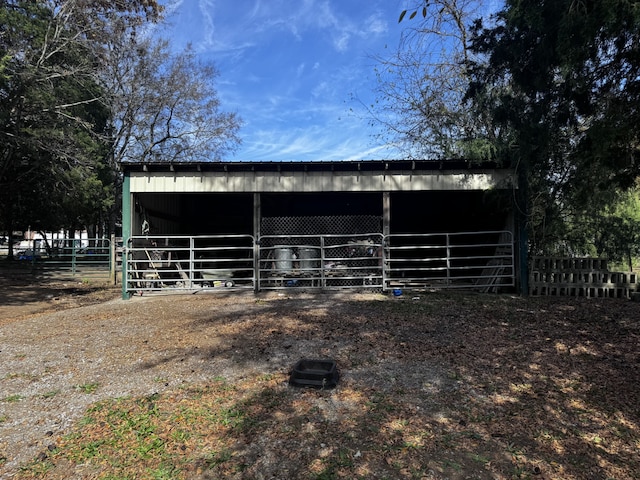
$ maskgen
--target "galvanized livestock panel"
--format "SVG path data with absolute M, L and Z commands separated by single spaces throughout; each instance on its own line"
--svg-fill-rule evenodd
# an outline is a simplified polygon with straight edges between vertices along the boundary
M 403 288 L 408 290 L 466 288 L 488 292 L 515 286 L 514 248 L 510 231 L 482 231 L 422 235 L 400 234 L 384 235 L 378 232 L 346 234 L 282 235 L 264 235 L 258 238 L 247 235 L 188 236 L 137 236 L 130 239 L 125 251 L 126 291 L 130 293 L 185 291 L 228 291 L 232 289 L 274 290 L 295 288 L 317 290 L 368 289 L 385 290 Z

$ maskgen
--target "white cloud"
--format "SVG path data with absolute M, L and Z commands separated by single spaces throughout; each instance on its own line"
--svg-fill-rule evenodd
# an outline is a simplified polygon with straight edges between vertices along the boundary
M 311 93 L 313 97 L 320 98 L 326 98 L 331 90 L 331 88 L 328 82 L 326 81 L 322 81 L 312 89 Z
M 215 0 L 199 0 L 198 4 L 200 13 L 202 17 L 204 29 L 203 42 L 207 45 L 213 45 L 216 31 L 214 17 L 215 19 Z
M 386 21 L 382 18 L 380 13 L 375 13 L 368 17 L 365 21 L 365 28 L 364 30 L 365 34 L 369 34 L 380 35 L 384 34 L 388 32 L 388 25 Z
M 171 15 L 180 8 L 184 1 L 185 0 L 170 0 L 164 5 L 165 11 L 164 10 L 165 15 L 169 16 Z
M 389 158 L 391 149 L 386 146 L 372 146 L 370 138 L 361 134 L 357 135 L 353 129 L 347 129 L 342 137 L 336 139 L 334 134 L 322 126 L 313 126 L 284 132 L 279 130 L 261 130 L 253 133 L 251 141 L 244 148 L 240 160 L 250 161 L 315 160 L 356 160 Z
M 344 52 L 348 50 L 349 45 L 349 41 L 351 37 L 351 33 L 343 31 L 334 37 L 334 45 L 337 51 Z

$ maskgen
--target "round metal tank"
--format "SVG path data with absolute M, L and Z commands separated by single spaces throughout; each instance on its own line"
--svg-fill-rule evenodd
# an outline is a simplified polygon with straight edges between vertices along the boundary
M 299 261 L 300 269 L 304 270 L 315 269 L 319 268 L 319 250 L 316 248 L 307 247 L 303 247 L 298 249 L 299 257 Z
M 274 249 L 274 259 L 275 257 L 274 268 L 275 270 L 282 273 L 286 273 L 290 272 L 293 268 L 293 249 L 286 247 L 279 247 Z

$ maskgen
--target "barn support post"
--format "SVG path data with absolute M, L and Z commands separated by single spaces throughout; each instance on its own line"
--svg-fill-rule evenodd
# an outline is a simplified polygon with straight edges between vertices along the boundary
M 518 250 L 520 278 L 520 294 L 524 296 L 529 296 L 529 271 L 528 248 L 528 232 L 526 222 L 521 214 L 518 223 Z
M 260 250 L 259 241 L 261 233 L 261 197 L 260 193 L 253 193 L 253 236 L 254 234 L 253 251 L 254 290 L 257 294 L 259 290 L 260 280 Z
M 127 290 L 128 282 L 128 251 L 127 253 L 128 242 L 131 235 L 131 207 L 130 178 L 129 173 L 125 171 L 123 180 L 122 193 L 122 240 L 123 244 L 122 263 L 122 299 L 129 299 L 130 295 Z
M 116 275 L 117 264 L 116 235 L 112 233 L 110 237 L 109 252 L 109 264 L 110 268 L 109 279 L 111 285 L 116 285 L 117 281 L 117 273 Z
M 386 236 L 390 234 L 391 210 L 391 205 L 390 192 L 385 191 L 382 198 L 383 204 L 383 235 Z
M 518 182 L 515 199 L 517 220 L 516 220 L 518 232 L 518 253 L 520 272 L 520 294 L 524 296 L 529 296 L 529 266 L 528 249 L 529 245 L 528 230 L 528 224 L 529 204 L 528 200 L 529 190 L 527 162 L 524 162 L 517 173 L 518 175 Z
M 389 191 L 384 191 L 382 195 L 383 208 L 382 231 L 383 234 L 381 258 L 382 256 L 382 282 L 383 290 L 385 290 L 387 283 L 387 264 L 388 266 L 387 257 L 388 251 L 387 246 L 385 243 L 391 232 L 390 226 L 391 220 L 391 197 Z

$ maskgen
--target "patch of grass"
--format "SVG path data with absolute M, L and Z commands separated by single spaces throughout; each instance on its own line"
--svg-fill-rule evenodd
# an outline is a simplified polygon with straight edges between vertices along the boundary
M 91 394 L 95 392 L 98 388 L 100 384 L 96 382 L 91 382 L 89 383 L 81 384 L 76 386 L 75 388 L 83 393 L 87 394 Z
M 38 459 L 20 468 L 20 474 L 28 474 L 28 478 L 43 478 L 54 468 L 54 464 L 48 459 Z
M 60 392 L 60 390 L 52 390 L 41 395 L 41 398 L 45 399 L 52 398 L 59 394 Z
M 460 471 L 462 469 L 462 465 L 458 462 L 448 459 L 442 460 L 442 464 L 444 468 L 452 469 L 456 471 Z
M 491 459 L 485 455 L 477 454 L 473 453 L 475 454 L 471 454 L 471 459 L 475 462 L 485 465 L 489 463 L 490 463 Z
M 227 449 L 222 450 L 217 452 L 212 452 L 207 455 L 205 459 L 205 463 L 209 469 L 213 469 L 229 461 L 232 457 L 231 451 Z
M 2 399 L 2 402 L 11 403 L 15 403 L 21 401 L 25 397 L 19 394 L 13 394 L 15 395 L 10 395 Z
M 102 446 L 106 444 L 106 439 L 100 439 L 98 440 L 94 440 L 88 441 L 84 443 L 80 443 L 77 448 L 76 454 L 70 457 L 74 459 L 87 460 L 91 460 L 95 458 L 100 456 L 100 451 Z
M 75 464 L 86 464 L 101 471 L 100 478 L 137 478 L 170 479 L 190 478 L 195 464 L 202 470 L 215 472 L 224 479 L 224 472 L 237 472 L 247 468 L 244 463 L 234 458 L 232 447 L 235 443 L 233 433 L 246 427 L 255 396 L 251 396 L 245 401 L 238 397 L 235 387 L 224 382 L 215 382 L 209 385 L 192 386 L 168 395 L 155 394 L 137 398 L 123 398 L 98 402 L 87 409 L 86 415 L 79 423 L 77 429 L 62 440 L 58 450 L 51 455 L 54 460 L 65 459 Z M 28 474 L 37 477 L 40 466 L 31 464 Z
M 148 472 L 148 477 L 154 480 L 171 480 L 176 478 L 177 473 L 176 468 L 172 465 L 161 465 L 154 469 L 150 469 Z

